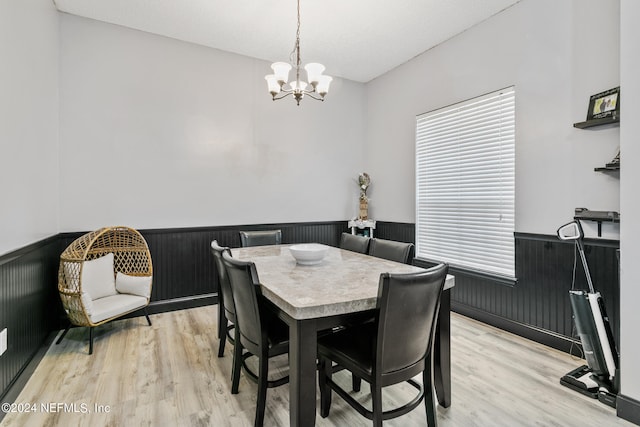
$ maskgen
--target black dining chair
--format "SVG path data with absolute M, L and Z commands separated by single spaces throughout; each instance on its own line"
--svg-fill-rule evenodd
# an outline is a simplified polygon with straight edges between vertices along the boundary
M 218 334 L 219 342 L 218 357 L 224 356 L 225 344 L 227 340 L 234 346 L 232 367 L 240 366 L 234 360 L 241 358 L 241 347 L 235 346 L 235 340 L 232 335 L 232 331 L 234 332 L 236 321 L 234 302 L 226 268 L 222 260 L 222 254 L 227 253 L 231 257 L 230 248 L 220 246 L 216 240 L 211 241 L 211 251 L 213 255 L 219 280 L 218 323 Z M 239 382 L 240 369 L 232 369 L 232 384 Z
M 370 238 L 358 235 L 354 235 L 349 233 L 342 233 L 339 246 L 342 249 L 360 253 L 366 254 L 369 246 Z
M 277 245 L 282 243 L 282 233 L 280 229 L 275 230 L 249 231 L 239 231 L 242 248 L 243 247 L 259 246 L 272 245 Z
M 276 316 L 275 312 L 270 309 L 268 301 L 261 295 L 258 275 L 254 263 L 235 260 L 229 252 L 223 252 L 222 256 L 231 286 L 236 314 L 235 347 L 248 350 L 242 356 L 242 361 L 234 358 L 235 369 L 239 369 L 241 364 L 243 369 L 249 378 L 258 384 L 256 411 L 254 426 L 263 426 L 266 404 L 266 396 L 267 388 L 275 387 L 288 383 L 289 377 L 285 376 L 273 381 L 268 381 L 269 358 L 288 353 L 289 347 L 289 333 L 288 326 Z M 253 356 L 258 358 L 258 374 L 250 370 L 246 363 L 246 359 Z M 232 394 L 236 394 L 238 390 L 238 382 L 232 384 Z
M 433 391 L 432 372 L 433 357 L 432 351 L 441 296 L 448 269 L 448 264 L 441 264 L 423 272 L 407 274 L 397 274 L 383 273 L 380 278 L 376 316 L 374 320 L 350 327 L 318 339 L 318 354 L 320 362 L 319 379 L 321 398 L 321 417 L 329 416 L 332 390 L 338 394 L 363 416 L 373 421 L 373 426 L 382 427 L 382 421 L 403 415 L 413 410 L 424 400 L 428 425 L 437 426 Z M 372 397 L 372 410 L 368 410 L 332 380 L 332 375 L 336 370 L 332 361 L 370 384 Z M 392 410 L 382 411 L 382 388 L 406 381 L 418 390 L 416 397 L 406 404 Z M 411 379 L 422 373 L 422 384 Z
M 368 255 L 393 261 L 410 264 L 413 259 L 414 247 L 413 243 L 407 243 L 375 238 L 369 238 Z M 352 387 L 353 391 L 360 391 L 361 383 L 360 379 L 355 373 L 352 377 Z
M 414 246 L 412 243 L 407 243 L 383 239 L 373 238 L 370 242 L 368 252 L 369 255 L 376 257 L 398 262 L 408 264 L 413 260 Z

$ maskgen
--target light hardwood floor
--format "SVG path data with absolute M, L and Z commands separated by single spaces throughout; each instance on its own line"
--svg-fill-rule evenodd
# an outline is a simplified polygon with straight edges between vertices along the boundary
M 217 358 L 218 341 L 216 335 L 217 305 L 150 316 L 154 326 L 148 327 L 144 318 L 122 320 L 97 328 L 93 356 L 87 355 L 86 329 L 72 329 L 60 345 L 52 345 L 16 401 L 16 409 L 26 410 L 27 403 L 36 412 L 8 413 L 1 423 L 2 427 L 21 426 L 252 426 L 255 408 L 256 386 L 243 375 L 238 396 L 230 393 L 231 346 L 227 345 L 224 358 Z M 615 410 L 561 386 L 558 378 L 583 362 L 568 355 L 452 313 L 452 406 L 446 409 L 438 407 L 438 426 L 633 426 L 615 416 Z M 265 426 L 288 426 L 288 385 L 268 390 Z M 334 394 L 330 417 L 324 420 L 317 414 L 317 426 L 365 426 L 372 425 Z M 410 414 L 385 422 L 385 426 L 426 426 L 425 407 L 421 406 Z M 384 393 L 387 403 L 399 402 L 410 397 L 413 390 L 410 386 L 395 386 Z M 351 379 L 345 371 L 335 376 L 347 386 Z M 368 387 L 364 382 L 359 397 L 365 402 Z M 287 364 L 285 358 L 274 363 Z

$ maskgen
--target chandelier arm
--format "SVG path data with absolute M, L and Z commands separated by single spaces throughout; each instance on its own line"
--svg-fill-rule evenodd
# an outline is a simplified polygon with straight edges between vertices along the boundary
M 310 97 L 316 100 L 324 101 L 324 98 L 314 95 L 316 91 L 312 92 L 305 91 L 305 95 Z
M 280 93 L 284 93 L 285 94 L 279 96 L 275 96 L 271 99 L 274 101 L 282 99 L 288 96 L 293 94 L 293 91 L 283 91 Z

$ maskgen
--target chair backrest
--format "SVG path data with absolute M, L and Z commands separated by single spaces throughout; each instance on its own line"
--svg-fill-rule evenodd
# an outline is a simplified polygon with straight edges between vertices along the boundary
M 441 295 L 448 270 L 448 264 L 441 264 L 423 272 L 407 274 L 397 274 L 383 273 L 380 278 L 378 302 L 379 311 L 376 356 L 376 371 L 382 376 L 416 366 L 424 365 L 425 358 L 431 350 L 434 335 L 436 320 L 440 305 Z
M 282 244 L 282 233 L 280 229 L 276 230 L 250 231 L 240 231 L 241 246 L 244 247 L 256 246 L 273 245 Z
M 259 282 L 257 272 L 254 263 L 236 260 L 227 252 L 223 252 L 222 258 L 229 278 L 236 312 L 236 327 L 239 328 L 241 343 L 248 351 L 254 354 L 259 354 L 264 342 L 262 335 L 262 327 L 258 297 Z
M 230 248 L 220 246 L 216 240 L 211 241 L 211 250 L 216 266 L 219 283 L 219 287 L 222 297 L 223 306 L 226 313 L 226 318 L 235 323 L 235 310 L 231 288 L 226 268 L 222 259 L 222 253 L 228 253 L 231 257 Z
M 369 245 L 368 254 L 376 257 L 407 264 L 410 263 L 413 258 L 414 245 L 411 243 L 407 243 L 381 239 L 373 238 Z
M 371 239 L 367 237 L 357 235 L 353 235 L 349 233 L 342 233 L 339 248 L 355 252 L 366 254 L 369 246 L 369 242 Z

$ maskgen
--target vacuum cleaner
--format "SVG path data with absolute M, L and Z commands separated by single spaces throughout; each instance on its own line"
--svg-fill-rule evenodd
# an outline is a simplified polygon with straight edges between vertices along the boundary
M 603 299 L 600 293 L 595 290 L 586 260 L 583 241 L 584 233 L 579 221 L 573 221 L 560 227 L 557 231 L 558 239 L 574 241 L 582 263 L 589 290 L 569 290 L 569 296 L 576 328 L 583 350 L 587 364 L 571 371 L 560 379 L 561 384 L 590 397 L 599 399 L 603 403 L 615 408 L 617 395 L 619 390 L 619 357 L 615 344 L 610 323 L 605 308 Z

